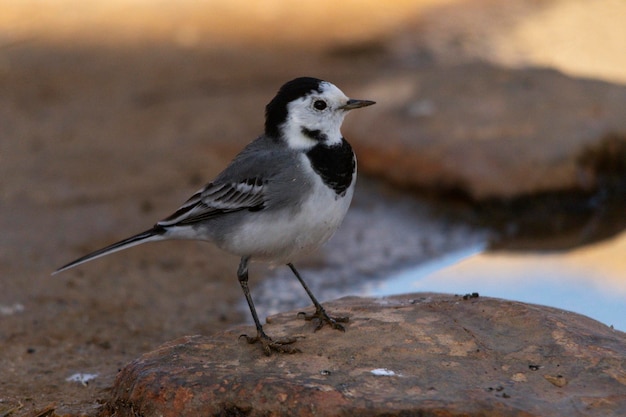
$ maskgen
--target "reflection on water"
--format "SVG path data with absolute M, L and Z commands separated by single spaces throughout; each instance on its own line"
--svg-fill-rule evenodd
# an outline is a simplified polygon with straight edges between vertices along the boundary
M 452 253 L 398 274 L 370 289 L 369 295 L 378 296 L 423 291 L 462 294 L 477 292 L 482 295 L 551 306 L 583 314 L 622 331 L 626 331 L 626 232 L 615 238 L 565 252 L 522 253 L 518 252 L 485 252 L 477 254 L 479 247 Z

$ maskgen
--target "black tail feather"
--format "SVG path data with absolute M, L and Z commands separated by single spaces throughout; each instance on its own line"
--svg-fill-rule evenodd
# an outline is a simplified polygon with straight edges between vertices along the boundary
M 112 253 L 119 251 L 144 243 L 152 241 L 162 240 L 162 237 L 166 230 L 163 226 L 155 225 L 153 228 L 115 243 L 81 257 L 61 267 L 52 273 L 53 275 L 87 262 Z

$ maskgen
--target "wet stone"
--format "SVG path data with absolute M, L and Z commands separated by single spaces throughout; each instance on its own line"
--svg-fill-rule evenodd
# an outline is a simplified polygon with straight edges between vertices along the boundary
M 465 300 L 458 296 L 422 293 L 376 299 L 349 297 L 324 304 L 330 313 L 350 316 L 345 334 L 327 327 L 313 333 L 315 324 L 297 318 L 298 310 L 273 316 L 264 329 L 273 337 L 296 337 L 300 354 L 265 356 L 259 346 L 250 345 L 240 338 L 241 334 L 253 334 L 253 327 L 243 326 L 210 336 L 190 336 L 171 341 L 131 362 L 119 373 L 102 416 L 195 416 L 199 415 L 292 416 L 373 416 L 388 415 L 469 416 L 626 416 L 626 334 L 580 315 L 552 308 L 479 296 Z

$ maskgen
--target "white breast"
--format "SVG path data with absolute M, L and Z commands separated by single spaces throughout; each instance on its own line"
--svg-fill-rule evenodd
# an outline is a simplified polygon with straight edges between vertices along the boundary
M 241 256 L 250 256 L 254 259 L 282 263 L 291 262 L 294 257 L 301 253 L 315 249 L 327 241 L 335 232 L 344 218 L 352 199 L 354 188 L 354 180 L 343 196 L 337 195 L 334 190 L 325 185 L 321 179 L 311 168 L 307 157 L 303 153 L 301 166 L 308 170 L 314 180 L 308 196 L 304 198 L 299 206 L 287 207 L 273 212 L 265 210 L 251 214 L 250 221 L 243 224 L 233 232 L 230 239 L 222 245 L 223 249 Z

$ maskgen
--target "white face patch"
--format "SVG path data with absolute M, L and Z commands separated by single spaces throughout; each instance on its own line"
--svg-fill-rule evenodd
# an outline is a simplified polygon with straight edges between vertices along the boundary
M 345 105 L 349 99 L 339 88 L 328 82 L 320 83 L 321 93 L 313 92 L 306 96 L 290 102 L 287 106 L 288 115 L 286 120 L 282 126 L 283 136 L 287 141 L 290 148 L 297 149 L 310 149 L 322 140 L 326 144 L 331 145 L 340 143 L 342 137 L 340 129 L 346 113 L 341 107 Z

